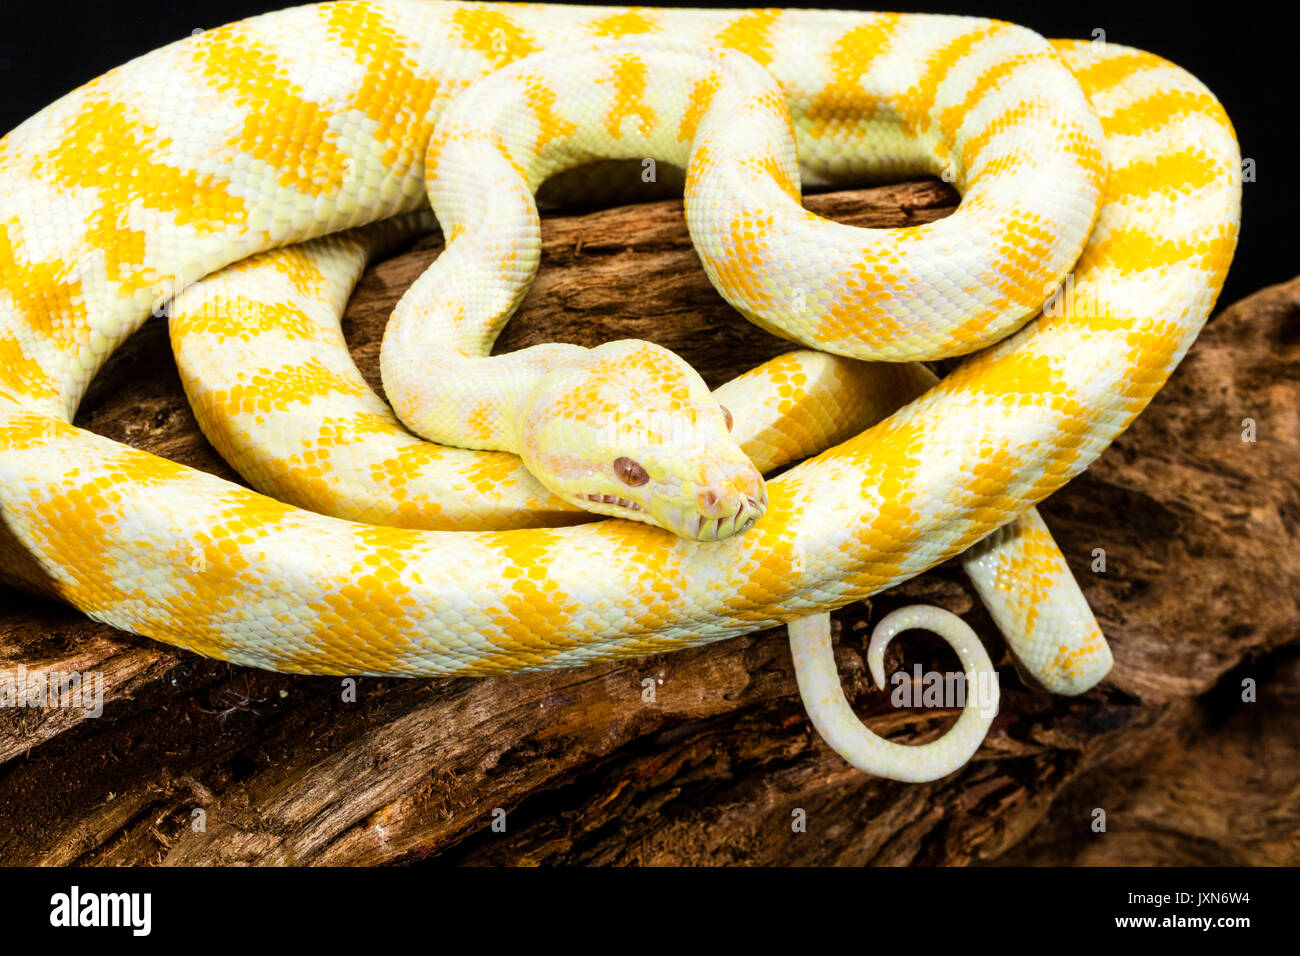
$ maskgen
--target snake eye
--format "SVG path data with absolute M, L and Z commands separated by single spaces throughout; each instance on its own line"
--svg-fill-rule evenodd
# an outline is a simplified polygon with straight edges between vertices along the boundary
M 618 457 L 613 463 L 614 472 L 621 481 L 629 486 L 636 487 L 643 485 L 648 482 L 649 478 L 648 472 L 638 463 L 626 457 Z
M 734 421 L 732 414 L 726 406 L 720 406 L 725 418 L 726 427 L 729 433 L 733 429 Z

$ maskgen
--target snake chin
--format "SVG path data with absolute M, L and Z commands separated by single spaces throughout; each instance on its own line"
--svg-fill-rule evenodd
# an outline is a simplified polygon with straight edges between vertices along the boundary
M 726 519 L 707 519 L 699 515 L 694 538 L 701 541 L 716 541 L 747 531 L 758 521 L 754 516 L 746 517 L 742 522 L 738 516 Z
M 665 516 L 657 508 L 653 514 L 639 503 L 617 495 L 597 493 L 578 494 L 576 504 L 595 506 L 590 509 L 598 514 L 656 525 L 684 539 L 705 542 L 718 541 L 747 531 L 755 525 L 766 509 L 766 495 L 760 491 L 757 497 L 745 496 L 733 513 L 714 517 L 689 509 L 675 510 Z
M 761 489 L 758 496 L 743 496 L 733 513 L 714 517 L 698 512 L 687 512 L 664 524 L 667 529 L 684 538 L 705 542 L 719 541 L 749 531 L 765 513 L 767 504 L 766 494 Z

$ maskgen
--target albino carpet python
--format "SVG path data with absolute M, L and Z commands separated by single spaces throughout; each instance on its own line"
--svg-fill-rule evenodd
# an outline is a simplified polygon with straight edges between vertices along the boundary
M 494 674 L 652 654 L 787 623 L 801 695 L 820 734 L 855 767 L 903 780 L 932 780 L 962 766 L 983 740 L 997 700 L 968 705 L 947 735 L 921 747 L 885 742 L 853 717 L 835 671 L 828 614 L 958 555 L 1023 668 L 1048 690 L 1078 694 L 1105 676 L 1111 653 L 1034 505 L 1088 466 L 1148 403 L 1192 343 L 1213 305 L 1236 246 L 1241 161 L 1230 121 L 1196 78 L 1154 55 L 1106 43 L 1051 41 L 1007 23 L 959 17 L 788 10 L 672 10 L 380 0 L 298 7 L 200 33 L 132 61 L 67 95 L 0 140 L 0 557 L 5 581 L 57 595 L 99 621 L 215 657 L 290 673 L 407 675 Z M 684 167 L 691 239 L 718 292 L 749 320 L 802 346 L 711 392 L 680 358 L 646 342 L 543 346 L 493 357 L 491 344 L 535 275 L 540 249 L 535 191 L 547 177 L 606 159 Z M 206 435 L 257 492 L 100 437 L 69 424 L 92 376 L 163 299 L 173 298 L 170 331 L 185 387 Z M 367 258 L 432 225 L 430 202 L 447 247 L 396 307 L 380 358 L 389 406 L 370 391 L 349 357 L 338 317 Z M 953 216 L 921 227 L 853 229 L 802 210 L 801 187 L 939 175 L 963 196 Z M 932 628 L 954 646 L 969 682 L 995 673 L 971 629 L 939 608 L 909 607 L 885 617 L 872 636 L 867 664 L 883 685 L 885 645 L 903 629 Z M 942 380 L 917 362 L 970 355 Z M 760 474 L 806 458 L 769 482 Z

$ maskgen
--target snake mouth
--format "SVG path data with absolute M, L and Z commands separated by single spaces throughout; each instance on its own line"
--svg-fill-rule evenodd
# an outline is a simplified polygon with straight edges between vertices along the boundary
M 634 512 L 639 512 L 643 510 L 639 505 L 627 499 L 611 495 L 593 494 L 588 494 L 580 496 L 584 499 L 594 503 L 612 505 L 627 509 Z
M 702 541 L 717 541 L 748 531 L 758 521 L 758 515 L 748 509 L 736 515 L 723 518 L 709 519 L 701 515 L 696 518 L 693 538 Z
M 684 530 L 677 532 L 685 537 L 700 541 L 719 541 L 747 531 L 753 527 L 766 511 L 766 497 L 757 500 L 747 496 L 742 500 L 740 508 L 733 514 L 715 518 L 710 518 L 702 514 L 697 514 L 692 518 L 688 518 Z

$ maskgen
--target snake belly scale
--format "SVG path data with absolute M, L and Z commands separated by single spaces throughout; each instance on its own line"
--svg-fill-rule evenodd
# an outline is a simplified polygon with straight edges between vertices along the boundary
M 51 591 L 99 621 L 213 656 L 282 671 L 328 674 L 486 674 L 559 667 L 660 652 L 784 623 L 815 645 L 804 622 L 901 582 L 1011 526 L 1023 531 L 971 553 L 966 564 L 985 598 L 1006 589 L 1005 554 L 1027 558 L 1029 618 L 1050 607 L 1053 546 L 1029 509 L 1090 464 L 1145 406 L 1184 355 L 1211 310 L 1236 245 L 1241 163 L 1231 123 L 1197 79 L 1158 57 L 1116 45 L 1044 40 L 1018 26 L 960 17 L 762 10 L 692 11 L 376 0 L 294 8 L 206 32 L 145 55 L 67 95 L 0 140 L 0 516 L 17 559 L 3 563 L 10 580 Z M 173 295 L 203 277 L 266 252 L 416 211 L 426 202 L 426 156 L 440 118 L 479 81 L 528 58 L 580 44 L 684 36 L 770 74 L 789 117 L 798 158 L 773 166 L 790 188 L 711 224 L 705 202 L 691 228 L 704 266 L 735 308 L 762 327 L 839 356 L 900 361 L 977 352 L 914 400 L 766 483 L 763 517 L 723 540 L 693 541 L 633 519 L 537 528 L 503 519 L 474 530 L 364 523 L 304 509 L 91 434 L 69 424 L 88 382 L 109 355 L 150 314 L 162 282 Z M 961 209 L 933 229 L 864 238 L 843 227 L 800 220 L 796 238 L 775 240 L 775 202 L 798 208 L 798 187 L 915 174 L 950 175 L 964 196 Z M 589 79 L 606 91 L 603 148 L 654 124 L 667 95 L 699 110 L 716 92 L 705 75 L 682 91 L 647 85 L 647 63 L 622 55 Z M 539 84 L 525 101 L 534 130 L 553 134 L 578 121 Z M 1081 309 L 1038 313 L 1047 286 L 1069 272 Z M 779 267 L 807 277 L 798 311 L 765 279 Z M 1071 690 L 1070 660 L 1048 649 L 1033 659 Z M 899 756 L 885 771 L 926 780 L 961 763 L 947 758 L 914 777 Z M 820 279 L 793 249 L 829 249 Z M 703 163 L 727 158 L 725 123 Z M 550 511 L 570 512 L 573 501 L 550 498 Z

